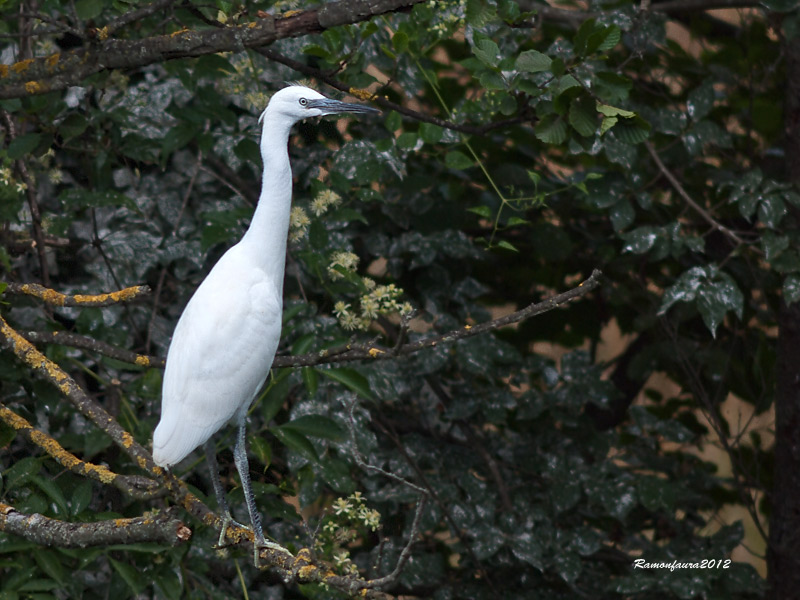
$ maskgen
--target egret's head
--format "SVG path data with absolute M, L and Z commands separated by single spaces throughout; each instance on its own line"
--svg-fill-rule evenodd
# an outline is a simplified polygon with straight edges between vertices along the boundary
M 267 107 L 260 117 L 260 121 L 264 119 L 268 113 L 282 116 L 294 122 L 307 118 L 332 114 L 347 113 L 377 113 L 381 111 L 365 105 L 348 103 L 328 98 L 309 88 L 301 86 L 291 86 L 280 90 L 273 95 Z

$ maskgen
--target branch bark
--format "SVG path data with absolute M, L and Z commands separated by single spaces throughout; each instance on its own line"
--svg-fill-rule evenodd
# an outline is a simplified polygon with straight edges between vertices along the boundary
M 602 274 L 599 270 L 595 270 L 590 277 L 574 288 L 537 303 L 532 304 L 520 310 L 503 317 L 472 326 L 466 325 L 462 328 L 439 335 L 427 337 L 390 348 L 375 343 L 361 344 L 352 343 L 336 348 L 294 356 L 276 356 L 273 362 L 273 368 L 312 366 L 324 364 L 350 362 L 366 360 L 384 360 L 414 353 L 423 349 L 485 333 L 545 313 L 573 300 L 584 296 L 600 285 Z M 52 343 L 89 350 L 126 362 L 145 367 L 165 368 L 165 358 L 140 354 L 81 335 L 67 332 L 50 332 L 30 331 L 20 335 L 27 340 L 38 343 Z
M 67 295 L 37 284 L 28 283 L 24 284 L 12 283 L 7 283 L 6 293 L 28 295 L 39 299 L 53 306 L 78 307 L 104 307 L 133 300 L 150 293 L 150 288 L 145 285 L 130 287 L 114 292 L 92 295 Z
M 0 531 L 14 534 L 41 546 L 68 548 L 81 548 L 147 542 L 153 542 L 173 546 L 188 540 L 192 534 L 191 530 L 176 517 L 174 509 L 152 515 L 133 518 L 123 518 L 87 523 L 73 523 L 50 518 L 37 513 L 29 515 L 18 512 L 12 506 L 0 503 Z
M 781 301 L 778 318 L 778 340 L 776 362 L 775 426 L 775 457 L 769 539 L 767 555 L 768 577 L 768 591 L 766 597 L 775 600 L 788 600 L 795 597 L 800 586 L 800 505 L 797 501 L 800 491 L 800 379 L 798 373 L 797 352 L 800 345 L 800 303 L 787 304 Z M 787 179 L 796 184 L 800 183 L 800 65 L 800 39 L 794 38 L 783 43 L 786 56 L 786 93 L 784 110 L 785 150 Z M 792 215 L 797 223 L 800 214 L 793 210 Z
M 343 0 L 329 3 L 318 9 L 302 11 L 283 18 L 264 17 L 245 24 L 199 30 L 182 30 L 165 35 L 135 40 L 119 39 L 99 39 L 109 35 L 109 30 L 99 26 L 98 41 L 86 47 L 44 57 L 20 61 L 9 66 L 0 64 L 0 99 L 18 98 L 65 89 L 70 86 L 78 85 L 89 76 L 106 70 L 135 68 L 179 58 L 196 57 L 219 52 L 229 52 L 268 46 L 277 40 L 317 33 L 336 26 L 361 22 L 375 16 L 404 9 L 423 0 Z
M 112 485 L 134 498 L 140 499 L 153 497 L 159 490 L 160 484 L 153 480 L 139 476 L 125 476 L 113 472 L 103 465 L 97 465 L 81 460 L 65 449 L 53 438 L 42 431 L 35 428 L 25 419 L 4 405 L 0 402 L 0 419 L 21 434 L 29 441 L 39 447 L 65 468 L 76 474 L 87 477 L 106 485 Z

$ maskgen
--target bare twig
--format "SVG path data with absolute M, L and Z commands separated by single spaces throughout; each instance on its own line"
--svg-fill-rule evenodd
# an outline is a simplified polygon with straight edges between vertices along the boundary
M 393 571 L 387 575 L 383 577 L 370 580 L 364 583 L 363 589 L 382 588 L 387 587 L 396 581 L 410 557 L 411 548 L 416 540 L 419 533 L 419 527 L 423 510 L 425 506 L 425 496 L 422 496 L 417 505 L 414 517 L 409 534 L 407 543 L 403 548 Z
M 667 179 L 683 200 L 696 211 L 707 223 L 733 241 L 738 245 L 747 243 L 731 230 L 717 221 L 699 204 L 689 195 L 679 181 L 665 165 L 652 144 L 648 140 L 644 144 L 660 171 Z
M 355 395 L 352 395 L 348 410 L 348 429 L 352 446 L 352 453 L 357 465 L 365 470 L 371 471 L 379 474 L 387 478 L 402 484 L 410 488 L 424 497 L 428 495 L 428 489 L 419 486 L 412 482 L 380 467 L 369 464 L 358 448 L 354 412 L 357 402 Z
M 14 163 L 17 172 L 21 178 L 31 216 L 32 235 L 40 263 L 40 272 L 42 283 L 46 286 L 50 286 L 49 270 L 42 226 L 42 220 L 36 192 L 36 182 L 30 174 L 24 158 L 19 158 Z M 1 112 L 9 140 L 13 140 L 16 136 L 16 129 L 14 121 L 9 112 L 3 109 Z

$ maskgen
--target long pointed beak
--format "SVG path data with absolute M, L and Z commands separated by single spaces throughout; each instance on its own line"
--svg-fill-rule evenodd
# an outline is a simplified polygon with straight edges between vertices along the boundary
M 359 104 L 347 103 L 332 99 L 325 98 L 323 99 L 313 99 L 308 101 L 308 108 L 315 108 L 322 111 L 326 114 L 348 113 L 359 113 L 363 114 L 372 113 L 380 113 L 381 111 L 370 106 Z

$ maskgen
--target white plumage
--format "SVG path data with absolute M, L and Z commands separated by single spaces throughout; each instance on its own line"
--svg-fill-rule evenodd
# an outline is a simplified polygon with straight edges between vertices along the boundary
M 262 132 L 260 145 L 263 163 L 262 191 L 251 224 L 241 241 L 223 255 L 189 301 L 176 327 L 167 356 L 162 392 L 162 415 L 153 437 L 153 454 L 156 464 L 166 467 L 177 464 L 229 422 L 240 428 L 234 454 L 245 494 L 256 540 L 256 548 L 274 546 L 264 540 L 250 485 L 244 441 L 244 427 L 248 408 L 266 379 L 279 343 L 281 329 L 283 277 L 291 206 L 292 180 L 287 147 L 291 126 L 304 118 L 344 112 L 379 112 L 369 107 L 332 100 L 307 87 L 293 86 L 276 92 L 261 116 Z M 206 449 L 219 506 L 225 512 L 226 526 L 230 518 L 211 446 Z M 226 534 L 224 526 L 219 540 Z

